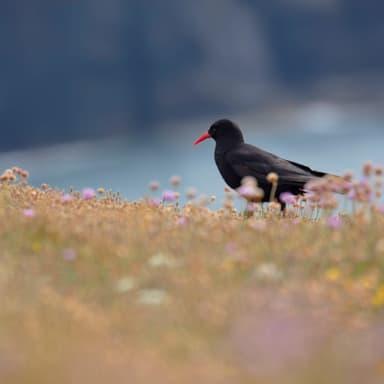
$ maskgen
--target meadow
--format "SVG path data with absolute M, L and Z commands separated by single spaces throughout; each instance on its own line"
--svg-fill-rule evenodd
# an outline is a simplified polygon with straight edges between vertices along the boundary
M 287 209 L 283 214 L 278 203 L 258 204 L 259 192 L 254 180 L 245 181 L 239 196 L 228 190 L 220 211 L 209 207 L 216 197 L 197 197 L 193 189 L 184 190 L 181 178 L 173 177 L 164 190 L 157 182 L 150 183 L 147 196 L 138 201 L 126 201 L 118 194 L 101 188 L 63 191 L 44 184 L 37 188 L 28 184 L 28 172 L 18 168 L 6 170 L 0 177 L 0 383 L 216 383 L 317 384 L 328 383 L 384 383 L 384 207 L 381 202 L 383 168 L 366 163 L 360 176 L 345 175 L 337 180 L 326 179 L 310 186 L 311 192 L 305 199 L 286 195 Z M 233 208 L 235 199 L 243 199 L 244 213 Z M 184 194 L 189 203 L 181 205 L 177 200 Z

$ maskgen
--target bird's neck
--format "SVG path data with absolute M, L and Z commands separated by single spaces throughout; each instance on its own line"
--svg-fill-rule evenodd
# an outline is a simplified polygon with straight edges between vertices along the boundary
M 224 140 L 216 141 L 216 145 L 215 150 L 217 153 L 223 153 L 244 143 L 244 140 L 240 140 L 240 139 L 235 141 L 231 140 Z

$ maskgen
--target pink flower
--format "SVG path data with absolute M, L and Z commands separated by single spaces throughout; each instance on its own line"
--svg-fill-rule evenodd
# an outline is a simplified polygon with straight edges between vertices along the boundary
M 182 226 L 185 226 L 187 224 L 188 220 L 186 217 L 180 217 L 177 219 L 177 223 Z
M 150 198 L 148 201 L 149 205 L 154 207 L 158 207 L 161 203 L 160 199 L 156 198 Z
M 260 209 L 260 205 L 259 205 L 255 203 L 248 203 L 246 207 L 246 211 L 251 213 L 254 212 L 258 211 Z
M 155 191 L 159 189 L 160 187 L 160 183 L 157 181 L 151 181 L 149 184 L 149 186 L 150 190 Z
M 96 196 L 96 193 L 94 189 L 90 188 L 84 188 L 82 191 L 82 198 L 86 200 L 91 199 Z
M 243 197 L 247 197 L 251 198 L 255 196 L 256 192 L 256 188 L 254 186 L 250 185 L 243 185 L 237 189 L 238 193 Z
M 384 205 L 380 205 L 379 207 L 378 205 L 378 211 L 382 214 L 384 214 Z
M 25 209 L 23 210 L 23 214 L 25 217 L 32 218 L 36 216 L 36 212 L 32 209 L 28 208 L 30 209 Z
M 77 255 L 75 250 L 71 248 L 67 248 L 63 250 L 63 258 L 68 261 L 71 261 L 75 259 Z
M 226 245 L 226 251 L 229 253 L 234 253 L 237 249 L 237 245 L 233 242 L 231 242 Z
M 177 197 L 177 193 L 171 190 L 164 190 L 162 196 L 163 201 L 174 201 Z
M 68 193 L 64 194 L 61 198 L 61 202 L 63 203 L 66 203 L 72 200 L 72 196 L 69 194 Z
M 327 224 L 329 228 L 334 229 L 338 229 L 342 227 L 343 223 L 342 219 L 338 216 L 337 215 L 333 215 L 328 218 Z
M 295 204 L 296 202 L 296 198 L 292 193 L 288 192 L 284 192 L 280 194 L 280 200 L 285 203 L 290 204 Z
M 350 189 L 347 194 L 347 198 L 351 200 L 354 200 L 356 197 L 356 193 L 354 189 Z

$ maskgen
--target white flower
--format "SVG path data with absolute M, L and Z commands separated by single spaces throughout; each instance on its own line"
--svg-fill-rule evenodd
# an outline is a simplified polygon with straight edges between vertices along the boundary
M 162 253 L 158 253 L 154 255 L 148 260 L 148 265 L 153 268 L 163 267 L 174 268 L 172 267 L 177 267 L 180 263 L 172 259 L 166 255 Z
M 139 292 L 139 295 L 137 301 L 138 303 L 148 305 L 160 305 L 165 302 L 168 298 L 168 294 L 163 290 L 159 289 L 144 289 Z
M 277 281 L 281 279 L 282 277 L 282 273 L 277 267 L 274 263 L 268 262 L 267 262 L 260 264 L 255 270 L 255 274 L 254 272 L 255 277 L 259 279 L 273 281 Z
M 132 277 L 127 276 L 120 279 L 116 282 L 116 286 L 115 287 L 118 292 L 123 293 L 132 290 L 136 287 L 136 279 Z

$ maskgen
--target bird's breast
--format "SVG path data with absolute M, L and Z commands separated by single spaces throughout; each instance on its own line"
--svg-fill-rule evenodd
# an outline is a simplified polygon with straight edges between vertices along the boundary
M 241 184 L 241 177 L 238 175 L 236 173 L 232 168 L 225 158 L 225 153 L 215 151 L 215 161 L 220 173 L 225 181 L 230 187 L 235 189 L 239 187 Z

